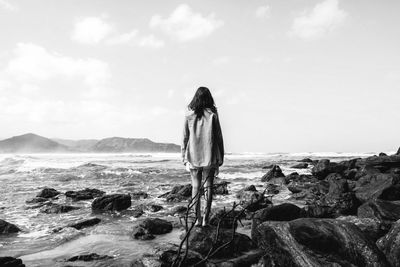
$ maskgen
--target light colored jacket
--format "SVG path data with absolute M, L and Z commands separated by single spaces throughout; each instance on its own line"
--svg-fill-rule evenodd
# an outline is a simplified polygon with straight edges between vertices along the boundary
M 181 147 L 183 163 L 189 162 L 194 167 L 218 167 L 222 165 L 224 160 L 224 149 L 222 133 L 217 113 L 212 112 L 211 109 L 205 109 L 204 114 L 201 118 L 197 118 L 196 114 L 192 110 L 188 111 L 185 117 L 182 146 Z

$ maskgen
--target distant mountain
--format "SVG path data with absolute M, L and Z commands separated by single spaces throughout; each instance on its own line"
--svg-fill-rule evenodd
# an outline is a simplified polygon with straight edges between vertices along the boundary
M 100 140 L 93 139 L 75 140 L 63 139 L 53 138 L 52 140 L 58 143 L 69 147 L 75 151 L 84 152 L 90 152 L 95 144 Z
M 71 150 L 66 146 L 58 143 L 52 140 L 32 133 L 22 135 L 13 137 L 0 141 L 0 153 L 15 153 L 19 152 L 32 153 L 39 153 L 60 152 L 68 152 Z
M 111 137 L 113 138 L 108 138 L 100 140 L 92 147 L 93 151 L 98 152 L 180 152 L 180 146 L 170 143 L 156 143 L 146 138 L 131 138 Z
M 180 146 L 170 143 L 157 143 L 145 138 L 125 138 L 117 137 L 107 138 L 100 140 L 91 139 L 83 140 L 51 139 L 31 133 L 17 136 L 0 141 L 0 153 L 49 153 L 62 152 L 66 153 L 71 152 L 86 152 L 109 153 L 131 152 L 135 153 L 152 152 L 163 152 L 167 153 L 178 152 L 180 151 Z

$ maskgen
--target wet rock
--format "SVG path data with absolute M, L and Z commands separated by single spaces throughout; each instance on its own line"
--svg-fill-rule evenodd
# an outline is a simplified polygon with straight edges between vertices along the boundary
M 137 226 L 133 229 L 133 233 L 132 234 L 135 239 L 147 240 L 155 238 L 154 237 L 154 235 L 166 234 L 172 231 L 173 227 L 171 222 L 162 219 L 156 218 L 148 218 L 143 221 Z
M 342 216 L 337 218 L 337 220 L 338 220 L 354 224 L 355 225 L 363 232 L 365 236 L 369 237 L 373 242 L 375 242 L 381 237 L 387 233 L 389 229 L 380 221 L 375 218 L 362 218 L 355 216 Z
M 17 226 L 4 220 L 0 219 L 0 234 L 9 234 L 16 233 L 22 230 L 17 227 Z
M 41 192 L 37 194 L 37 197 L 44 198 L 52 198 L 62 193 L 52 188 L 43 188 Z
M 232 230 L 228 229 L 219 229 L 219 235 L 217 240 L 216 238 L 217 228 L 212 226 L 208 227 L 195 227 L 190 234 L 189 239 L 189 245 L 190 249 L 199 253 L 203 256 L 207 255 L 214 244 L 214 249 L 226 244 L 232 240 Z M 219 258 L 222 257 L 231 257 L 253 249 L 254 245 L 251 239 L 247 236 L 243 234 L 235 233 L 234 236 L 233 241 L 228 245 L 216 253 L 215 257 Z
M 380 152 L 378 156 L 380 157 L 385 156 L 389 156 L 385 153 L 381 152 L 381 154 Z
M 323 179 L 331 173 L 342 173 L 348 167 L 341 164 L 340 164 L 332 162 L 331 163 L 329 159 L 321 159 L 312 169 L 312 174 L 316 177 L 321 180 Z
M 390 170 L 392 168 L 396 168 L 400 167 L 400 155 L 392 155 L 390 156 L 374 156 L 359 160 L 357 163 L 358 168 L 359 167 L 367 166 L 369 167 L 373 167 L 383 172 Z
M 150 205 L 148 209 L 152 212 L 157 212 L 163 209 L 163 207 L 159 205 L 151 204 L 153 205 Z
M 290 167 L 292 168 L 299 169 L 303 169 L 308 168 L 308 163 L 300 163 L 296 164 Z
M 400 221 L 397 221 L 390 230 L 387 234 L 380 239 L 376 243 L 379 248 L 385 255 L 391 266 L 400 266 Z
M 314 201 L 308 205 L 307 210 L 309 217 L 326 218 L 334 218 L 343 215 L 354 215 L 357 213 L 357 209 L 360 204 L 356 198 L 354 193 L 349 188 L 347 180 L 343 178 L 340 174 L 332 173 L 327 176 L 326 180 L 329 184 L 329 188 L 327 194 Z
M 219 223 L 220 227 L 220 228 L 231 229 L 236 229 L 238 224 L 237 221 L 245 217 L 245 215 L 242 211 L 238 210 L 237 210 L 218 209 L 213 211 L 211 215 L 209 224 L 213 226 L 218 226 Z
M 251 212 L 253 212 L 259 209 L 264 208 L 272 204 L 264 195 L 263 193 L 256 191 L 244 191 L 240 190 L 237 194 L 237 196 L 239 199 L 239 204 L 244 208 Z
M 387 226 L 391 226 L 392 223 L 400 219 L 400 201 L 384 201 L 379 199 L 377 200 L 372 200 L 365 203 L 359 207 L 357 213 L 358 217 L 363 218 L 370 218 L 378 220 L 382 222 Z
M 177 206 L 173 208 L 172 209 L 169 213 L 170 215 L 174 215 L 178 214 L 181 215 L 185 213 L 186 213 L 187 210 L 187 206 Z
M 132 199 L 136 200 L 141 199 L 147 199 L 149 196 L 146 192 L 142 191 L 137 191 L 139 192 L 135 192 L 131 193 L 131 195 Z
M 72 206 L 63 204 L 51 203 L 49 203 L 45 205 L 40 209 L 40 212 L 48 214 L 55 214 L 62 213 L 66 213 L 73 210 L 79 209 L 79 207 Z
M 109 195 L 105 195 L 94 200 L 91 207 L 93 212 L 112 211 L 121 211 L 127 209 L 131 206 L 131 198 L 129 194 L 111 194 Z
M 74 228 L 78 230 L 89 227 L 93 226 L 101 222 L 101 219 L 97 218 L 92 218 L 84 220 L 74 223 L 67 226 L 70 227 Z
M 376 173 L 372 174 L 368 174 L 358 179 L 355 190 L 356 196 L 361 202 L 365 202 L 369 200 L 377 199 L 377 198 L 385 200 L 400 200 L 400 176 L 390 173 L 386 174 L 380 173 Z
M 98 260 L 102 260 L 113 259 L 113 257 L 112 256 L 104 255 L 99 255 L 95 253 L 90 253 L 92 254 L 85 254 L 72 257 L 67 260 L 67 261 L 71 262 L 80 261 L 85 261 L 85 262 Z
M 16 258 L 7 256 L 5 257 L 0 257 L 0 266 L 5 267 L 25 267 L 25 266 L 22 261 L 23 260 Z
M 260 248 L 265 251 L 264 266 L 294 266 L 298 267 L 309 266 L 387 266 L 386 259 L 371 240 L 364 236 L 361 230 L 353 224 L 337 220 L 331 219 L 300 218 L 289 222 L 265 222 L 256 226 L 252 231 L 252 238 Z
M 400 146 L 399 149 L 398 149 L 396 154 L 394 155 L 400 155 Z
M 228 187 L 229 182 L 223 181 L 219 182 L 214 183 L 213 193 L 216 195 L 225 195 L 229 194 Z
M 281 169 L 278 165 L 273 165 L 270 171 L 267 172 L 261 179 L 262 182 L 268 182 L 272 180 L 276 180 L 276 178 L 280 178 L 285 177 Z
M 29 204 L 43 203 L 44 202 L 49 201 L 49 199 L 47 198 L 40 197 L 36 197 L 30 200 L 27 200 L 26 203 Z
M 305 210 L 293 204 L 287 203 L 283 203 L 283 204 L 272 206 L 256 211 L 253 216 L 252 227 L 253 228 L 262 223 L 266 221 L 289 221 L 300 218 L 306 217 L 306 213 Z
M 103 196 L 105 193 L 106 192 L 97 189 L 93 189 L 87 188 L 82 190 L 76 191 L 68 191 L 64 194 L 68 197 L 71 198 L 76 201 L 82 200 L 93 199 L 97 197 Z
M 168 192 L 158 197 L 161 198 L 166 198 L 166 201 L 169 202 L 179 202 L 190 199 L 191 198 L 192 192 L 192 188 L 191 184 L 185 184 L 187 185 L 182 185 L 174 186 L 171 191 Z

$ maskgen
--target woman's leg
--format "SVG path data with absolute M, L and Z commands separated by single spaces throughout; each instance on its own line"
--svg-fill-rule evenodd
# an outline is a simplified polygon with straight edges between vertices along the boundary
M 197 203 L 193 206 L 195 206 L 195 211 L 196 225 L 199 225 L 201 221 L 201 191 L 200 191 L 202 176 L 202 171 L 199 169 L 192 169 L 190 170 L 192 181 L 192 201 Z
M 214 177 L 215 169 L 213 168 L 209 168 L 211 169 L 204 169 L 203 172 L 203 177 L 208 180 L 206 180 L 205 187 L 207 190 L 207 199 L 205 213 L 203 219 L 203 226 L 204 226 L 208 225 L 211 208 L 213 197 L 213 189 Z

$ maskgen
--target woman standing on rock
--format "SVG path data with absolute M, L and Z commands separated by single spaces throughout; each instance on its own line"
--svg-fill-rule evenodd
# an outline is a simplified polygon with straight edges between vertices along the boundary
M 192 182 L 192 199 L 196 202 L 195 206 L 196 220 L 196 226 L 204 226 L 208 225 L 213 195 L 213 184 L 214 176 L 218 174 L 219 166 L 223 165 L 224 153 L 223 139 L 217 111 L 213 98 L 208 88 L 204 87 L 199 87 L 196 92 L 192 100 L 188 106 L 188 111 L 185 117 L 182 147 L 182 158 L 187 170 L 190 171 Z M 202 183 L 204 177 L 207 190 L 207 199 L 206 208 L 201 222 L 201 196 L 203 192 Z

